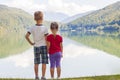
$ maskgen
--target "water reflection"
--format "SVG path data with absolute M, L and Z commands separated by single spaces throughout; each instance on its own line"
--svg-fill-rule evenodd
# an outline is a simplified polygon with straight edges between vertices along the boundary
M 61 31 L 61 35 L 69 37 L 78 36 L 76 37 L 80 36 L 78 37 L 87 36 L 102 36 L 111 37 L 115 37 L 120 38 L 120 31 L 116 31 L 104 30 L 105 31 L 102 30 L 100 31 Z
M 109 54 L 104 52 L 97 49 L 95 49 L 91 48 L 79 43 L 74 41 L 67 38 L 64 38 L 64 58 L 62 60 L 62 77 L 75 77 L 88 76 L 103 75 L 120 74 L 120 58 L 110 55 Z M 33 52 L 32 48 L 18 55 L 13 56 L 2 59 L 0 59 L 0 77 L 7 78 L 34 78 L 33 61 Z M 48 79 L 50 77 L 49 70 L 49 65 L 47 65 L 47 73 L 46 75 Z M 41 68 L 40 71 L 38 72 L 41 72 Z
M 97 48 L 98 49 L 106 52 L 110 54 L 115 55 L 120 57 L 120 53 L 119 55 L 120 51 L 120 32 L 118 31 L 111 31 L 105 30 L 107 31 L 103 30 L 105 31 L 101 30 L 103 31 L 61 31 L 61 33 L 62 35 L 67 37 L 76 41 L 84 44 L 93 48 Z

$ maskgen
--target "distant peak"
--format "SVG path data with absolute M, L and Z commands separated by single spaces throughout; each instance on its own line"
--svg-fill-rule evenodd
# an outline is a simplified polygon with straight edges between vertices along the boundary
M 1 4 L 0 3 L 0 7 L 8 7 L 8 6 Z

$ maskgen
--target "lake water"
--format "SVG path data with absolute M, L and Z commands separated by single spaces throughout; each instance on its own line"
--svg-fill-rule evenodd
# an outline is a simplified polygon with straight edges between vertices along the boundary
M 64 58 L 62 60 L 62 77 L 75 77 L 90 76 L 103 75 L 107 75 L 120 74 L 120 58 L 116 57 L 117 56 L 110 55 L 105 52 L 85 46 L 84 45 L 71 40 L 67 38 L 64 38 Z M 20 54 L 12 56 L 7 57 L 7 58 L 0 59 L 0 78 L 34 78 L 33 60 L 33 50 L 32 48 Z M 49 70 L 49 65 L 47 65 L 46 77 L 48 78 L 50 77 Z M 41 64 L 39 68 L 39 73 L 42 73 L 41 72 Z M 38 74 L 40 75 L 42 74 Z

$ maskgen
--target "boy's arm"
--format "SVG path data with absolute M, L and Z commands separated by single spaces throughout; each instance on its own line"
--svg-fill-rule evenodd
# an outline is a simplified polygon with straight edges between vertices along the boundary
M 28 31 L 25 36 L 26 40 L 30 43 L 29 44 L 33 45 L 36 44 L 32 42 L 29 37 L 30 37 L 30 33 Z
M 44 34 L 46 43 L 47 45 L 47 37 L 48 33 L 46 34 Z
M 50 43 L 51 42 L 47 41 L 47 51 L 49 54 Z
M 63 45 L 61 41 L 60 45 L 62 53 L 62 58 L 63 56 Z

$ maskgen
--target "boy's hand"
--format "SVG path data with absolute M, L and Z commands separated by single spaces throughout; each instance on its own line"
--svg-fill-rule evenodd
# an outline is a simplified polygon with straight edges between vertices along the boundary
M 32 46 L 36 44 L 34 43 L 30 43 Z
M 29 39 L 30 33 L 28 31 L 25 36 L 26 39 L 32 46 L 36 43 L 31 42 L 30 37 Z

